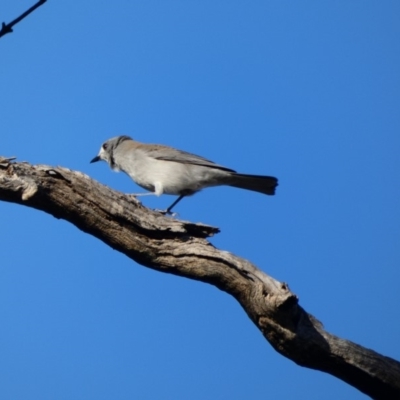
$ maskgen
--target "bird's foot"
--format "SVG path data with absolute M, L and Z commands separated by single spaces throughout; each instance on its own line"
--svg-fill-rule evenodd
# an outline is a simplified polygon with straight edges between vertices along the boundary
M 159 213 L 163 215 L 171 215 L 169 216 L 174 217 L 178 215 L 178 213 L 173 212 L 167 209 L 165 210 L 154 209 L 154 211 Z

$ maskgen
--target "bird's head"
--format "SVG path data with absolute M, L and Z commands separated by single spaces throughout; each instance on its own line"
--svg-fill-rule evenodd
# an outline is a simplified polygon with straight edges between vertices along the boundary
M 110 139 L 103 143 L 97 156 L 96 156 L 89 162 L 92 163 L 103 160 L 107 162 L 112 169 L 117 171 L 120 169 L 115 162 L 114 154 L 119 145 L 123 142 L 127 140 L 133 140 L 128 136 L 122 135 L 124 136 L 120 136 L 114 137 Z

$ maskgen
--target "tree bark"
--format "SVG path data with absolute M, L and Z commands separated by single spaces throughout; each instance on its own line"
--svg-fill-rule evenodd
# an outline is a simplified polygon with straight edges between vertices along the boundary
M 297 296 L 291 292 L 287 284 L 279 282 L 266 274 L 247 261 L 225 251 L 218 250 L 206 239 L 220 231 L 215 227 L 168 218 L 144 207 L 133 197 L 113 190 L 93 180 L 82 173 L 64 168 L 11 162 L 11 158 L 0 157 L 0 200 L 20 204 L 47 212 L 57 218 L 67 220 L 83 231 L 96 237 L 113 248 L 123 253 L 136 262 L 152 269 L 212 284 L 235 298 L 275 350 L 299 365 L 328 373 L 344 381 L 373 398 L 380 399 L 400 399 L 400 362 L 382 355 L 347 340 L 341 339 L 325 331 L 321 323 L 299 305 Z

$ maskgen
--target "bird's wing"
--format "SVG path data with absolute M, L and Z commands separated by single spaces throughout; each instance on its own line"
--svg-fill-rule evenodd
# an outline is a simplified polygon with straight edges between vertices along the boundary
M 147 150 L 148 154 L 156 159 L 161 160 L 181 163 L 185 164 L 189 164 L 203 166 L 222 170 L 232 172 L 236 172 L 233 170 L 217 164 L 205 158 L 198 156 L 194 154 L 172 148 L 172 147 L 152 145 L 154 146 L 152 150 Z

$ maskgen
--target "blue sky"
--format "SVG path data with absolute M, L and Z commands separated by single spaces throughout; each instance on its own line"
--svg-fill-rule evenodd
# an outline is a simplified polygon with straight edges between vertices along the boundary
M 244 173 L 276 175 L 281 183 L 274 198 L 232 188 L 210 188 L 178 204 L 179 218 L 221 227 L 221 233 L 210 241 L 219 248 L 244 257 L 275 278 L 289 283 L 304 308 L 322 321 L 328 331 L 399 360 L 400 196 L 400 4 L 396 1 L 377 2 L 213 1 L 118 1 L 47 2 L 0 40 L 2 61 L 0 65 L 1 156 L 17 156 L 20 161 L 68 167 L 83 172 L 114 189 L 129 193 L 140 191 L 126 175 L 113 173 L 105 164 L 88 164 L 106 138 L 125 133 L 142 142 L 167 144 L 203 156 Z M 233 298 L 211 286 L 145 269 L 68 223 L 31 209 L 0 202 L 2 261 L 0 265 L 0 367 L 2 399 L 254 399 L 266 396 L 288 399 L 362 399 L 366 396 L 331 376 L 297 366 L 274 351 Z M 32 5 L 31 1 L 2 0 L 0 20 L 8 22 Z M 174 197 L 142 198 L 145 205 L 158 209 L 169 205 Z

